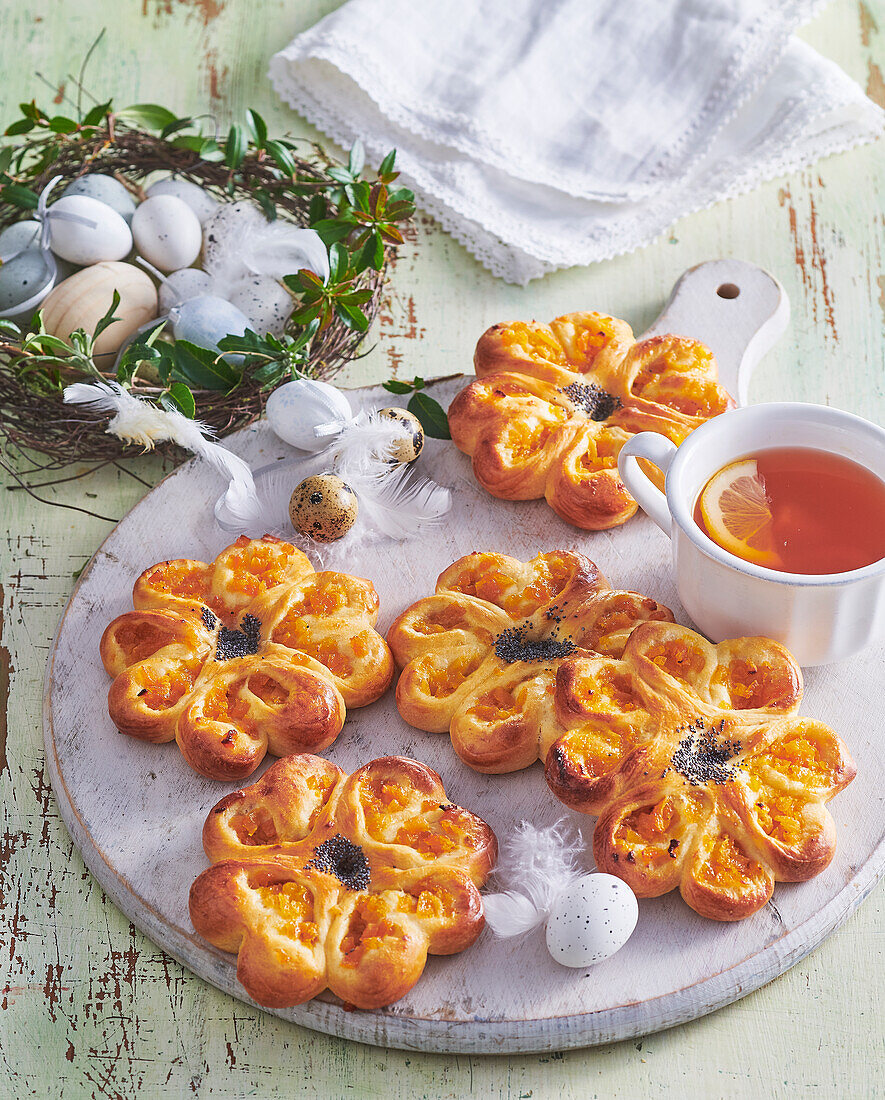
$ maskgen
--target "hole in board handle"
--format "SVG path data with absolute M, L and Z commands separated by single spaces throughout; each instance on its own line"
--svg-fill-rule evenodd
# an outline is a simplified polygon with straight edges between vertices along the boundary
M 719 286 L 716 292 L 719 297 L 726 299 L 733 299 L 738 297 L 740 293 L 740 288 L 736 285 L 732 283 L 724 283 Z

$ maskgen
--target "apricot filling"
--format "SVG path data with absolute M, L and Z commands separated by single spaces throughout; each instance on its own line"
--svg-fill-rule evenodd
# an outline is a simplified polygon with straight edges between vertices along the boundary
M 789 779 L 800 782 L 807 788 L 826 788 L 834 785 L 837 779 L 834 766 L 829 760 L 828 745 L 823 737 L 819 738 L 811 725 L 803 723 L 791 732 L 780 738 L 761 753 L 747 761 L 747 770 L 756 777 L 765 767 L 772 767 Z
M 319 936 L 319 929 L 314 920 L 314 904 L 312 894 L 302 882 L 291 881 L 262 887 L 256 887 L 255 891 L 264 906 L 281 919 L 280 932 L 287 937 L 298 941 L 308 947 L 316 946 Z
M 649 646 L 644 655 L 665 672 L 681 682 L 688 684 L 691 678 L 702 670 L 706 662 L 705 656 L 700 648 L 693 646 L 682 640 L 674 640 Z
M 530 358 L 537 358 L 555 363 L 561 366 L 568 366 L 568 361 L 562 347 L 553 335 L 542 330 L 530 328 L 523 322 L 517 322 L 508 326 L 501 333 L 502 342 L 507 350 L 518 349 L 526 351 Z
M 233 816 L 229 820 L 230 827 L 236 834 L 240 842 L 245 845 L 265 845 L 273 843 L 279 839 L 275 824 L 272 816 L 267 809 L 261 806 L 257 806 L 247 811 Z
M 256 673 L 248 679 L 248 689 L 269 707 L 280 707 L 288 700 L 288 691 L 277 681 L 264 673 Z
M 120 626 L 115 633 L 115 640 L 125 653 L 127 665 L 132 665 L 151 656 L 164 646 L 176 640 L 174 633 L 145 622 L 129 621 Z
M 158 711 L 168 709 L 178 702 L 185 694 L 191 691 L 201 668 L 201 662 L 194 660 L 179 660 L 169 669 L 160 670 L 150 667 L 142 668 L 138 673 L 136 694 L 144 705 L 151 710 Z
M 254 597 L 260 592 L 280 584 L 285 577 L 288 559 L 280 547 L 263 545 L 251 541 L 248 546 L 234 549 L 227 557 L 226 563 L 231 571 L 227 586 L 232 592 L 238 592 Z
M 350 967 L 358 967 L 366 953 L 383 947 L 384 940 L 393 937 L 401 937 L 401 930 L 389 920 L 387 906 L 378 896 L 368 895 L 357 903 L 348 923 L 348 927 L 340 945 L 340 950 L 343 957 L 343 965 Z
M 501 687 L 496 687 L 478 697 L 475 703 L 468 709 L 467 714 L 480 722 L 491 724 L 499 722 L 509 717 L 515 712 L 516 702 L 508 689 Z
M 724 834 L 716 838 L 709 851 L 705 860 L 695 870 L 694 874 L 697 881 L 717 891 L 739 895 L 749 892 L 763 884 L 767 877 L 762 866 L 744 854 L 731 836 Z
M 763 831 L 773 839 L 787 847 L 793 847 L 802 839 L 803 833 L 802 815 L 805 804 L 804 800 L 784 794 L 770 795 L 757 799 L 754 805 L 757 818 Z
M 419 671 L 423 672 L 427 691 L 433 698 L 444 698 L 452 694 L 476 671 L 482 660 L 482 655 L 473 655 L 456 657 L 445 666 L 441 668 L 435 666 L 429 661 L 419 666 Z
M 201 563 L 184 560 L 174 560 L 156 566 L 148 572 L 148 583 L 157 591 L 188 598 L 199 597 L 205 585 L 207 568 Z

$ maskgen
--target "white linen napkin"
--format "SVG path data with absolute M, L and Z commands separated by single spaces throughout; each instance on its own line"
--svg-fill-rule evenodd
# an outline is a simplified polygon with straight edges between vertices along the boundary
M 403 182 L 414 189 L 419 203 L 499 277 L 523 284 L 554 269 L 601 260 L 649 243 L 679 217 L 750 189 L 763 181 L 881 135 L 885 116 L 838 67 L 789 34 L 821 6 L 820 0 L 406 0 L 350 0 L 272 58 L 269 75 L 280 96 L 345 147 L 359 137 L 375 158 L 395 147 Z

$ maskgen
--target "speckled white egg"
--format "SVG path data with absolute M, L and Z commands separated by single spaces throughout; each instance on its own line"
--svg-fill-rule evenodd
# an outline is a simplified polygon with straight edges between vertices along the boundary
M 132 247 L 132 234 L 128 225 L 121 215 L 104 203 L 85 195 L 71 195 L 62 197 L 48 209 L 51 248 L 58 256 L 75 264 L 88 265 L 105 261 L 118 261 L 127 256 Z
M 338 431 L 353 419 L 353 413 L 347 397 L 342 391 L 327 383 L 314 379 L 297 379 L 279 386 L 270 394 L 265 407 L 266 417 L 271 428 L 278 437 L 292 446 L 306 451 L 317 452 L 330 443 L 338 432 L 334 431 L 319 437 L 314 434 L 314 428 L 319 425 L 340 425 Z
M 0 314 L 10 316 L 35 310 L 54 285 L 55 274 L 49 267 L 41 249 L 32 249 L 21 252 L 0 267 Z
M 190 207 L 202 225 L 214 215 L 220 204 L 205 190 L 197 184 L 189 180 L 179 178 L 167 177 L 153 183 L 146 191 L 147 199 L 162 195 L 171 195 L 180 199 Z
M 160 313 L 164 314 L 174 307 L 195 297 L 211 295 L 212 289 L 212 279 L 207 273 L 199 269 L 187 267 L 170 273 L 159 285 L 159 303 Z
M 185 202 L 173 195 L 159 195 L 143 201 L 136 210 L 132 223 L 132 233 L 137 252 L 161 271 L 169 272 L 188 267 L 198 256 L 202 243 L 202 230 L 197 216 Z
M 248 320 L 242 312 L 225 300 L 210 294 L 193 298 L 169 310 L 172 332 L 176 340 L 186 340 L 206 349 L 218 351 L 218 342 L 227 335 L 242 336 L 249 326 Z M 240 365 L 244 359 L 241 355 L 228 354 L 224 357 L 233 365 Z
M 96 173 L 92 173 L 77 178 L 64 188 L 63 196 L 85 195 L 111 207 L 130 225 L 136 209 L 136 204 L 131 194 L 121 182 L 112 176 Z
M 294 490 L 290 499 L 289 508 L 291 522 L 297 532 L 318 542 L 330 542 L 338 540 L 351 529 L 356 520 L 358 512 L 358 501 L 355 493 L 342 479 L 330 472 L 307 477 Z
M 619 878 L 605 873 L 595 873 L 582 877 L 558 896 L 547 920 L 546 939 L 548 949 L 553 958 L 563 965 L 574 968 L 588 967 L 610 957 L 625 944 L 634 930 L 638 919 L 638 902 L 630 887 Z
M 230 302 L 242 311 L 250 319 L 250 328 L 260 335 L 271 334 L 279 337 L 284 333 L 286 323 L 294 309 L 294 301 L 283 285 L 271 276 L 255 275 L 246 277 L 236 284 L 229 297 Z
M 9 226 L 0 233 L 0 262 L 4 263 L 25 250 L 39 247 L 42 224 L 35 220 L 25 220 Z
M 392 421 L 401 426 L 403 430 L 402 438 L 397 440 L 390 449 L 392 464 L 407 464 L 417 459 L 421 453 L 425 442 L 425 437 L 423 427 L 416 416 L 407 410 L 400 407 L 391 407 L 378 410 L 376 414 L 379 418 Z

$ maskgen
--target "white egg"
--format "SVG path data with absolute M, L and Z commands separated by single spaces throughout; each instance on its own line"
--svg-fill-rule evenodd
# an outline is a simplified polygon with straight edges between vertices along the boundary
M 280 282 L 268 276 L 256 275 L 246 277 L 236 284 L 229 297 L 230 302 L 242 311 L 249 319 L 251 328 L 260 335 L 271 334 L 275 336 L 281 336 L 294 307 L 293 299 Z
M 85 195 L 109 206 L 113 209 L 130 225 L 136 208 L 135 202 L 131 194 L 121 182 L 112 176 L 96 173 L 82 176 L 72 181 L 63 191 L 63 196 Z
M 212 279 L 207 273 L 199 269 L 187 267 L 170 273 L 159 285 L 159 306 L 161 314 L 165 314 L 172 308 L 194 297 L 211 295 L 212 289 Z
M 196 215 L 202 225 L 211 218 L 219 207 L 219 203 L 206 190 L 189 180 L 167 177 L 154 183 L 146 190 L 146 196 L 150 198 L 162 195 L 171 195 L 180 199 L 186 203 Z
M 568 967 L 583 968 L 607 959 L 624 945 L 634 930 L 638 919 L 638 902 L 630 887 L 617 877 L 603 873 L 585 875 L 557 896 L 546 925 L 546 941 L 549 952 L 556 961 Z
M 176 340 L 186 340 L 203 348 L 218 351 L 218 342 L 227 335 L 243 335 L 249 325 L 248 318 L 238 309 L 222 298 L 208 295 L 193 298 L 169 310 L 173 334 Z M 242 355 L 229 354 L 224 357 L 232 364 L 239 365 L 244 360 Z
M 271 393 L 266 404 L 266 415 L 270 427 L 279 438 L 297 448 L 315 453 L 330 443 L 336 432 L 319 438 L 314 433 L 314 427 L 321 424 L 338 424 L 342 427 L 353 419 L 353 412 L 345 394 L 331 385 L 314 379 L 297 379 L 280 386 Z
M 47 264 L 46 258 L 41 250 L 32 248 L 18 254 L 0 267 L 0 315 L 10 317 L 30 315 L 48 294 L 54 285 L 55 274 Z
M 6 262 L 16 255 L 30 248 L 39 247 L 40 237 L 42 227 L 40 222 L 33 220 L 26 220 L 10 225 L 0 233 L 0 262 Z
M 75 264 L 88 265 L 100 262 L 122 260 L 132 249 L 132 234 L 125 220 L 114 210 L 104 203 L 84 195 L 64 196 L 48 208 L 47 215 L 50 225 L 50 240 L 52 251 L 62 258 Z
M 141 255 L 161 271 L 168 272 L 188 267 L 198 256 L 202 241 L 202 230 L 197 216 L 187 204 L 173 195 L 159 195 L 145 200 L 139 205 L 133 218 L 132 231 L 136 249 Z

